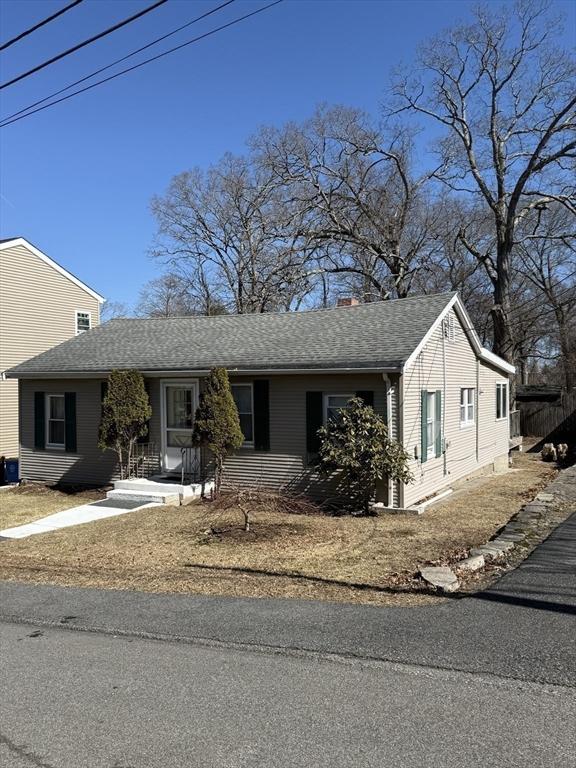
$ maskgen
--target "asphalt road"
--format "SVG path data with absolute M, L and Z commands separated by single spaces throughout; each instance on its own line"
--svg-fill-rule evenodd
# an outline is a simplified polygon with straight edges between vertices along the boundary
M 576 678 L 576 514 L 557 529 L 520 567 L 484 594 L 425 608 L 384 608 L 282 600 L 226 599 L 0 584 L 0 766 L 10 768 L 167 768 L 300 768 L 322 768 L 487 766 L 575 766 Z
M 337 766 L 360 768 L 443 766 L 574 766 L 573 729 L 576 716 L 576 691 L 535 684 L 379 662 L 343 661 L 308 656 L 296 657 L 123 637 L 5 624 L 1 626 L 3 667 L 0 763 L 8 768 L 151 768 L 179 766 L 190 768 L 333 768 Z

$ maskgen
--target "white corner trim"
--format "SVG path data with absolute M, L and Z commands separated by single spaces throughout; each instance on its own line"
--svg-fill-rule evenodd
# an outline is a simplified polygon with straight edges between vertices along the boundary
M 517 371 L 515 367 L 494 353 L 484 348 L 481 343 L 477 333 L 474 328 L 470 317 L 459 296 L 455 295 L 438 316 L 426 334 L 404 364 L 404 370 L 412 365 L 418 357 L 432 336 L 436 331 L 449 311 L 454 308 L 461 322 L 463 322 L 464 329 L 478 358 L 483 360 L 499 368 L 509 374 L 513 374 Z
M 86 292 L 102 304 L 107 300 L 100 295 L 41 251 L 24 238 L 20 237 L 0 244 L 0 251 L 17 246 L 25 247 L 29 251 Z

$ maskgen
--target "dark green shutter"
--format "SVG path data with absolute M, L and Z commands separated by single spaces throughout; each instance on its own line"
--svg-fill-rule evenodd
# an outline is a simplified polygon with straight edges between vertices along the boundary
M 150 432 L 150 420 L 148 420 L 145 426 L 145 430 L 144 434 L 137 439 L 137 443 L 141 444 L 145 444 L 149 442 Z M 145 380 L 144 384 L 145 390 L 149 400 L 150 400 L 150 382 Z
M 357 391 L 355 396 L 363 400 L 364 404 L 373 408 L 374 406 L 374 391 Z
M 423 463 L 427 461 L 427 452 L 428 448 L 427 441 L 427 390 L 421 390 L 421 462 Z
M 254 444 L 255 450 L 266 451 L 270 450 L 270 426 L 269 403 L 269 380 L 256 380 L 253 382 L 254 432 Z
M 66 392 L 64 396 L 65 402 L 65 451 L 74 453 L 77 449 L 77 443 L 76 412 L 76 392 Z
M 435 455 L 437 458 L 441 456 L 442 452 L 442 392 L 438 389 L 435 393 Z
M 320 447 L 320 439 L 317 433 L 320 428 L 323 424 L 323 396 L 322 392 L 310 391 L 306 393 L 306 449 L 308 454 L 318 454 Z
M 34 392 L 34 445 L 36 449 L 41 450 L 45 448 L 45 392 Z
M 103 405 L 104 399 L 106 398 L 108 390 L 108 383 L 107 381 L 103 381 L 102 383 L 101 381 L 101 408 Z

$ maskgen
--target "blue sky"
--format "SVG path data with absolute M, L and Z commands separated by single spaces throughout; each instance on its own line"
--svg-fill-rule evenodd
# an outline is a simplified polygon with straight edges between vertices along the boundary
M 0 131 L 0 238 L 21 234 L 109 299 L 133 304 L 143 283 L 161 273 L 161 266 L 147 257 L 156 227 L 148 208 L 151 196 L 163 193 L 174 174 L 196 165 L 206 166 L 227 151 L 242 152 L 246 138 L 262 124 L 307 118 L 318 102 L 350 104 L 376 113 L 383 99 L 390 68 L 401 61 L 409 62 L 421 40 L 469 14 L 473 4 L 464 0 L 285 0 L 283 4 L 199 43 Z M 219 3 L 215 0 L 172 0 L 140 20 L 1 92 L 0 115 L 6 116 L 182 24 Z M 149 5 L 153 0 L 88 0 L 0 54 L 0 78 L 2 82 Z M 0 0 L 0 39 L 7 40 L 66 4 L 66 0 Z M 266 4 L 266 0 L 237 0 L 231 6 L 145 53 L 150 56 Z M 556 7 L 568 15 L 566 38 L 574 28 L 576 4 L 557 0 Z

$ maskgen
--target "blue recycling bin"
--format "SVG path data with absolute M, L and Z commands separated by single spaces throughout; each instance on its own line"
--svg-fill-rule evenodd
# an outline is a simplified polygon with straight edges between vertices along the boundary
M 5 482 L 9 484 L 12 483 L 17 483 L 19 479 L 19 463 L 18 459 L 5 459 Z

